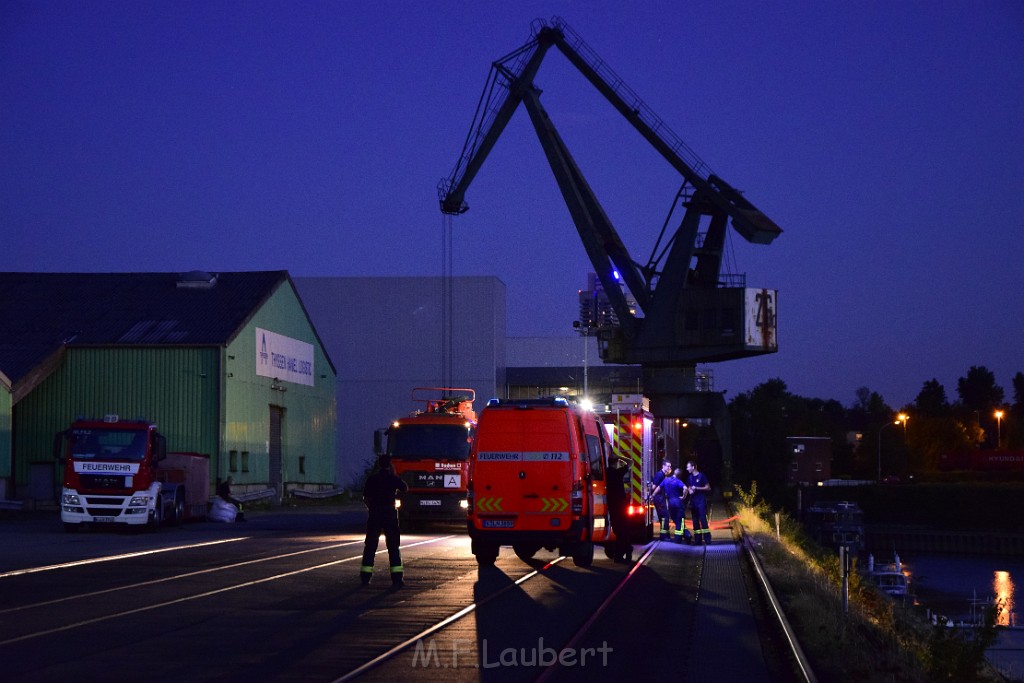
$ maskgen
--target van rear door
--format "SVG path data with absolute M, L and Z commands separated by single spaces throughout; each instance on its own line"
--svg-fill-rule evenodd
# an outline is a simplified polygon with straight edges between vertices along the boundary
M 569 421 L 569 411 L 563 408 L 527 407 L 486 409 L 480 417 L 473 476 L 477 528 L 503 528 L 521 531 L 555 531 L 568 529 L 570 521 L 570 497 L 574 470 L 578 465 L 570 435 L 573 431 Z

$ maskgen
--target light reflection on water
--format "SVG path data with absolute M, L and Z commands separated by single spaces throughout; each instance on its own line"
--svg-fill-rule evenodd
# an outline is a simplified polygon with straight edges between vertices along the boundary
M 1010 615 L 1014 613 L 1014 583 L 1010 574 L 1008 571 L 998 570 L 994 572 L 993 587 L 993 592 L 996 600 L 1003 605 L 1003 610 L 998 617 L 997 624 L 1005 626 L 1011 625 L 1010 619 Z

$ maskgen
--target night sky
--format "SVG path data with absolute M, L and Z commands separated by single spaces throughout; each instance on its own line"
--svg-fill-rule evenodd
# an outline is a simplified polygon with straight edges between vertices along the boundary
M 294 277 L 440 275 L 442 268 L 442 224 L 435 187 L 457 161 L 491 63 L 527 42 L 533 18 L 562 16 L 702 160 L 785 230 L 770 246 L 750 245 L 733 231 L 725 271 L 746 273 L 748 286 L 779 289 L 779 354 L 713 365 L 715 387 L 731 396 L 778 377 L 796 394 L 851 403 L 864 385 L 897 408 L 913 400 L 926 380 L 937 379 L 955 400 L 956 382 L 973 364 L 988 367 L 1012 400 L 1011 376 L 1024 369 L 1024 2 L 975 2 L 489 2 L 0 1 L 0 270 L 55 272 L 288 270 Z M 508 285 L 510 336 L 568 336 L 590 266 L 524 109 L 519 110 L 466 195 L 471 211 L 454 219 L 453 271 L 457 275 L 495 275 Z M 636 261 L 646 263 L 681 179 L 555 50 L 550 52 L 536 80 L 543 103 Z

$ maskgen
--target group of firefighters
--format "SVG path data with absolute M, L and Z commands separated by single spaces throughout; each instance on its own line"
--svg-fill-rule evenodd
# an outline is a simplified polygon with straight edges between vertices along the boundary
M 690 543 L 698 545 L 708 545 L 711 541 L 707 517 L 707 494 L 710 490 L 710 485 L 705 475 L 699 471 L 694 461 L 689 461 L 686 466 L 688 475 L 684 482 L 679 468 L 673 470 L 671 461 L 665 460 L 651 482 L 651 498 L 659 518 L 660 532 L 660 540 L 671 540 L 676 543 Z M 685 527 L 685 510 L 690 506 L 693 525 L 693 533 Z M 673 535 L 669 536 L 670 522 L 674 526 Z

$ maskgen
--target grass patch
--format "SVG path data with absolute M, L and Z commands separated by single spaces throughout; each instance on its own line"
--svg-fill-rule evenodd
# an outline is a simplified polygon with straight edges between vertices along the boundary
M 951 629 L 933 626 L 919 608 L 895 602 L 854 571 L 849 575 L 848 608 L 844 613 L 841 569 L 837 554 L 814 543 L 804 532 L 802 526 L 786 514 L 773 512 L 757 495 L 756 482 L 748 492 L 737 487 L 738 499 L 734 504 L 739 523 L 755 549 L 772 586 L 819 681 L 908 682 L 955 681 L 959 683 L 999 681 L 1005 680 L 986 661 L 983 654 L 996 638 L 997 605 L 988 610 L 983 627 L 975 629 Z

